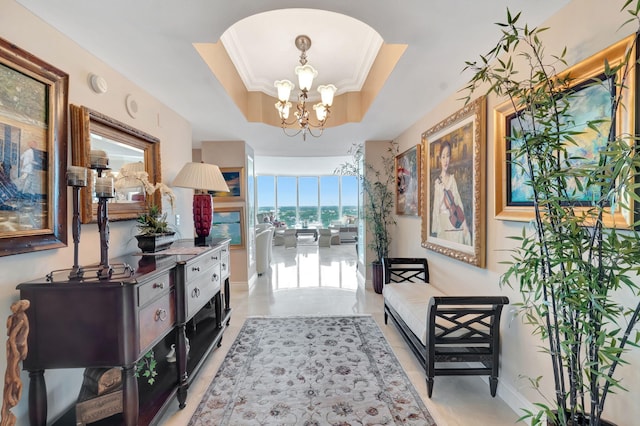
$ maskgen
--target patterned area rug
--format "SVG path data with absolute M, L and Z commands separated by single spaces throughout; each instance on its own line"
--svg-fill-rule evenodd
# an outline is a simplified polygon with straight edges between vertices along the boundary
M 242 328 L 188 425 L 341 425 L 435 425 L 434 421 L 407 377 L 375 321 L 369 316 L 351 316 L 347 317 L 316 317 L 248 318 Z

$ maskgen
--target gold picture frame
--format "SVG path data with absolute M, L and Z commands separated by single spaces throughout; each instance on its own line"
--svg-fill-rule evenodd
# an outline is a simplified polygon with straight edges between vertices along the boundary
M 245 229 L 245 220 L 244 207 L 240 206 L 234 207 L 215 207 L 213 212 L 212 225 L 210 235 L 214 238 L 231 238 L 230 249 L 244 249 L 246 244 Z
M 67 164 L 68 89 L 69 75 L 0 37 L 0 136 L 0 230 L 0 256 L 66 247 L 67 243 L 67 189 L 65 175 Z
M 141 161 L 142 171 L 147 171 L 149 183 L 154 184 L 162 181 L 160 150 L 160 140 L 149 134 L 89 108 L 72 104 L 69 108 L 70 112 L 72 152 L 72 162 L 74 166 L 90 167 L 90 153 L 92 149 L 104 150 L 110 159 L 110 173 L 118 176 L 121 166 L 113 167 L 119 162 L 124 167 L 128 166 L 124 160 L 128 158 L 138 150 L 140 157 L 134 161 Z M 118 190 L 115 198 L 109 201 L 109 220 L 114 221 L 135 219 L 147 211 L 150 205 L 162 206 L 161 195 L 158 190 L 153 194 L 144 194 L 139 201 L 122 199 Z M 95 195 L 94 181 L 98 171 L 91 169 L 87 185 L 80 190 L 80 220 L 84 224 L 97 222 L 97 210 L 98 204 Z M 139 192 L 142 192 L 141 182 L 136 182 Z
M 396 187 L 396 213 L 399 215 L 416 216 L 420 216 L 421 212 L 421 150 L 421 145 L 418 144 L 395 157 Z
M 220 167 L 220 170 L 230 191 L 229 192 L 215 191 L 208 192 L 214 197 L 214 202 L 226 202 L 245 201 L 245 189 L 246 187 L 245 182 L 244 167 L 237 167 L 233 168 L 227 167 Z
M 486 97 L 483 96 L 467 104 L 461 109 L 422 134 L 422 151 L 423 155 L 422 178 L 423 197 L 422 218 L 422 247 L 479 267 L 485 267 L 485 195 L 486 109 Z
M 495 137 L 495 217 L 500 220 L 515 221 L 530 221 L 534 219 L 534 211 L 532 203 L 514 201 L 517 184 L 511 168 L 508 153 L 510 146 L 508 135 L 510 122 L 517 113 L 510 102 L 505 102 L 494 109 Z M 612 68 L 624 58 L 627 50 L 633 45 L 634 34 L 609 47 L 559 74 L 560 78 L 570 76 L 572 80 L 572 89 L 582 86 L 603 74 L 606 60 Z M 621 108 L 616 121 L 616 134 L 634 134 L 635 125 L 636 79 L 632 78 L 627 80 L 624 96 L 626 108 Z M 634 221 L 633 213 L 634 209 L 633 200 L 627 200 L 629 209 L 623 211 L 618 204 L 613 214 L 605 214 L 603 218 L 606 227 L 625 228 L 631 227 Z M 573 137 L 579 145 L 581 136 L 577 135 Z M 635 58 L 636 54 L 634 45 L 631 55 Z M 588 99 L 581 99 L 582 103 L 591 101 Z M 576 212 L 581 211 L 582 207 L 576 207 Z

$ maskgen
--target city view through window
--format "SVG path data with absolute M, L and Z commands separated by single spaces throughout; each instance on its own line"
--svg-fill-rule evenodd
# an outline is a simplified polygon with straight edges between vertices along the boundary
M 320 227 L 327 228 L 333 221 L 354 222 L 358 216 L 358 178 L 354 176 L 284 176 L 262 175 L 256 177 L 257 213 L 260 221 L 266 216 L 273 221 L 284 222 L 287 227 Z

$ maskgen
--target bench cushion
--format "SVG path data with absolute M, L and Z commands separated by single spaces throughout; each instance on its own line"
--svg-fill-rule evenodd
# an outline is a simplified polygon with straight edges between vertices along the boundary
M 392 307 L 404 321 L 414 334 L 425 346 L 427 341 L 427 310 L 431 297 L 441 297 L 446 295 L 430 284 L 407 282 L 401 282 L 384 285 L 383 296 L 386 304 Z

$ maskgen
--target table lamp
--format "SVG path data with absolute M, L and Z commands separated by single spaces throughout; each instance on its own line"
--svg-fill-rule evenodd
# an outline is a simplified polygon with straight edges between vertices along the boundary
M 229 192 L 229 189 L 218 166 L 212 164 L 191 162 L 184 165 L 174 180 L 172 186 L 177 187 L 190 188 L 194 189 L 193 206 L 193 212 L 194 226 L 196 234 L 195 245 L 206 245 L 206 239 L 210 234 L 213 212 L 212 196 L 206 191 L 220 191 Z

